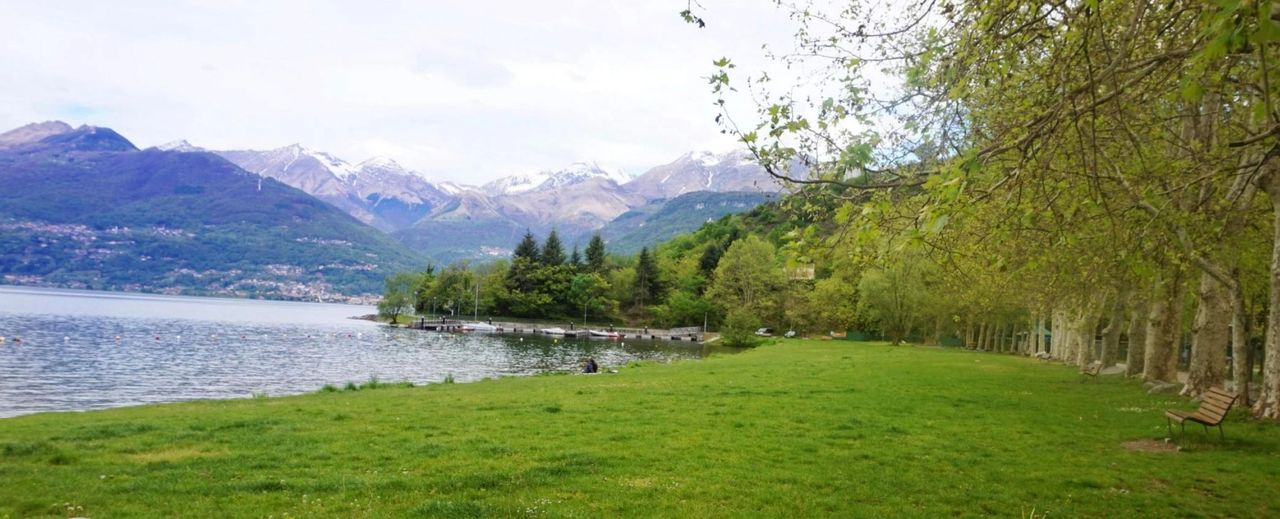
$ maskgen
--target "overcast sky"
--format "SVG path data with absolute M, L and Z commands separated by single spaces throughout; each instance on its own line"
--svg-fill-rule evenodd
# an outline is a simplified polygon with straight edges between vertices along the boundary
M 734 143 L 718 133 L 706 79 L 713 60 L 725 55 L 748 66 L 763 63 L 761 43 L 786 46 L 794 27 L 768 0 L 700 0 L 709 26 L 697 31 L 678 17 L 686 0 L 483 1 L 458 2 L 252 1 L 208 0 L 181 2 L 6 2 L 0 21 L 0 100 L 0 127 L 7 129 L 47 119 L 112 127 L 144 148 L 180 138 L 211 149 L 267 149 L 299 142 L 355 162 L 374 156 L 387 156 L 433 179 L 477 183 L 508 174 L 560 167 L 576 161 L 598 161 L 602 166 L 637 174 L 691 150 L 728 150 Z

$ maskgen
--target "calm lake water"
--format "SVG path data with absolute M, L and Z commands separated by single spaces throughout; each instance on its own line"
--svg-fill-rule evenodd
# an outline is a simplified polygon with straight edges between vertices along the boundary
M 554 342 L 546 337 L 440 333 L 395 329 L 348 317 L 375 313 L 372 307 L 344 305 L 167 296 L 0 286 L 0 415 L 6 417 L 45 411 L 83 410 L 196 399 L 245 398 L 257 393 L 281 395 L 314 391 L 326 384 L 362 383 L 374 377 L 381 381 L 439 382 L 450 374 L 460 383 L 491 377 L 576 369 L 579 359 L 590 354 L 605 368 L 640 359 L 701 358 L 704 348 L 692 343 L 658 341 L 570 339 Z

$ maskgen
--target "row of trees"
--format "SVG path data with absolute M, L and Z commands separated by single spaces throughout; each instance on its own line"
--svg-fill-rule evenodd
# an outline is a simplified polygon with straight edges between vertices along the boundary
M 794 52 L 780 54 L 794 73 L 783 88 L 773 88 L 778 76 L 742 77 L 727 58 L 712 77 L 726 130 L 737 135 L 771 173 L 799 187 L 789 202 L 805 225 L 788 240 L 795 257 L 822 265 L 828 278 L 856 282 L 866 295 L 885 298 L 874 317 L 888 334 L 927 328 L 959 335 L 980 348 L 1045 352 L 1067 363 L 1116 362 L 1125 342 L 1127 371 L 1148 380 L 1175 380 L 1181 345 L 1189 337 L 1187 395 L 1230 383 L 1260 417 L 1280 417 L 1280 183 L 1280 2 L 1250 0 L 1083 2 L 986 0 L 958 3 L 925 0 L 905 3 L 888 16 L 870 2 L 854 1 L 830 11 L 813 8 L 788 13 L 802 24 Z M 732 91 L 745 83 L 764 99 L 751 125 L 737 124 Z M 1265 343 L 1259 395 L 1250 400 L 1253 339 Z
M 526 234 L 509 259 L 480 264 L 458 263 L 439 269 L 431 266 L 422 272 L 400 274 L 389 278 L 380 311 L 390 320 L 412 312 L 420 315 L 491 316 L 623 323 L 640 326 L 675 326 L 718 325 L 733 308 L 744 326 L 755 326 L 767 319 L 775 323 L 783 317 L 783 301 L 788 289 L 778 249 L 767 240 L 743 233 L 741 220 L 727 217 L 694 235 L 651 252 L 647 247 L 634 256 L 609 255 L 600 235 L 593 236 L 582 255 L 576 247 L 567 256 L 556 232 L 552 231 L 540 245 L 533 233 Z

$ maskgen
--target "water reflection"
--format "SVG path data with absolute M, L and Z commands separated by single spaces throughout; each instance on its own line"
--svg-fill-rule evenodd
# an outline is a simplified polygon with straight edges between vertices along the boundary
M 0 381 L 0 417 L 43 411 L 94 409 L 144 403 L 216 398 L 241 398 L 260 392 L 275 396 L 313 391 L 326 384 L 342 385 L 375 377 L 382 381 L 438 382 L 451 374 L 459 383 L 490 377 L 575 369 L 580 358 L 591 355 L 605 368 L 641 359 L 665 360 L 702 357 L 704 348 L 688 343 L 632 340 L 550 339 L 545 337 L 448 334 L 386 328 L 367 321 L 349 320 L 347 316 L 371 313 L 368 307 L 103 293 L 0 287 Z

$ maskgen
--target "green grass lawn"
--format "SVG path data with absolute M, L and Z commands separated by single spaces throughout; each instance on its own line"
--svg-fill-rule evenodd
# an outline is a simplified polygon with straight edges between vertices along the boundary
M 1126 450 L 1125 441 L 1165 438 L 1164 408 L 1194 406 L 1179 396 L 1146 396 L 1137 382 L 1109 376 L 1084 383 L 1072 368 L 1002 355 L 848 342 L 788 341 L 741 354 L 672 364 L 622 367 L 618 374 L 513 378 L 472 383 L 320 393 L 303 396 L 158 405 L 85 413 L 48 414 L 0 420 L 0 516 L 372 516 L 788 516 L 973 516 L 1064 517 L 1280 516 L 1280 427 L 1232 414 L 1225 443 L 1191 427 L 1179 453 Z

